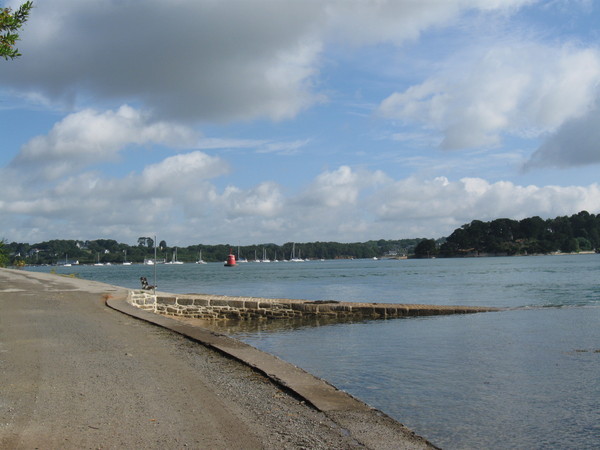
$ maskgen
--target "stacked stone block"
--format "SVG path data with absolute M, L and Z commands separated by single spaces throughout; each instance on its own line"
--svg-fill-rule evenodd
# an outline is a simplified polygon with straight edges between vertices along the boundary
M 320 316 L 343 319 L 355 318 L 364 319 L 393 318 L 411 316 L 424 316 L 450 314 L 462 314 L 498 310 L 494 308 L 458 306 L 368 303 L 341 302 L 335 301 L 317 301 L 282 299 L 270 299 L 250 297 L 232 297 L 201 294 L 191 295 L 175 295 L 153 294 L 142 291 L 130 291 L 129 302 L 135 306 L 161 314 L 208 320 L 249 320 L 290 319 Z

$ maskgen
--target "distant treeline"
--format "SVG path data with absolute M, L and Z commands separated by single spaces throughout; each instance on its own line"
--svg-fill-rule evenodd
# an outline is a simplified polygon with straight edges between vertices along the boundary
M 172 247 L 162 240 L 156 247 L 157 261 L 171 261 L 175 258 L 183 262 L 195 262 L 201 257 L 205 262 L 225 261 L 230 250 L 238 257 L 250 260 L 266 258 L 282 260 L 291 258 L 294 250 L 295 256 L 305 259 L 346 259 L 353 258 L 394 257 L 413 253 L 416 245 L 424 239 L 381 240 L 358 243 L 317 242 L 276 245 L 271 243 L 241 246 L 227 244 L 211 245 L 198 244 L 185 247 Z M 88 241 L 66 240 L 54 240 L 32 244 L 11 242 L 3 244 L 11 262 L 12 265 L 34 264 L 63 264 L 77 261 L 81 264 L 106 263 L 121 263 L 125 261 L 140 263 L 147 259 L 154 259 L 154 242 L 151 238 L 139 237 L 137 245 L 128 245 L 109 239 L 100 239 Z
M 484 222 L 476 220 L 457 229 L 440 245 L 432 240 L 422 240 L 415 249 L 416 256 L 421 257 L 441 256 L 445 257 L 495 255 L 519 255 L 546 254 L 558 252 L 570 253 L 584 251 L 592 251 L 600 248 L 600 215 L 589 214 L 586 210 L 569 217 L 563 216 L 545 220 L 537 216 L 518 221 L 509 219 L 497 219 L 490 222 Z
M 457 229 L 448 237 L 435 240 L 420 238 L 410 239 L 369 241 L 361 243 L 317 242 L 276 245 L 271 243 L 242 246 L 228 244 L 216 245 L 197 244 L 185 247 L 172 247 L 162 240 L 156 247 L 158 261 L 170 261 L 174 259 L 184 262 L 196 262 L 200 257 L 207 262 L 224 261 L 231 250 L 239 258 L 251 260 L 266 258 L 272 260 L 290 259 L 294 250 L 295 256 L 307 259 L 337 259 L 414 256 L 419 257 L 440 257 L 549 254 L 556 252 L 568 253 L 600 249 L 600 216 L 583 211 L 569 217 L 565 216 L 544 220 L 537 216 L 521 220 L 499 219 L 488 222 L 476 220 Z M 47 264 L 60 264 L 77 261 L 81 264 L 130 262 L 141 263 L 148 259 L 154 259 L 154 240 L 147 237 L 139 237 L 136 245 L 128 245 L 109 239 L 100 239 L 89 241 L 65 240 L 54 240 L 33 244 L 0 242 L 0 265 Z

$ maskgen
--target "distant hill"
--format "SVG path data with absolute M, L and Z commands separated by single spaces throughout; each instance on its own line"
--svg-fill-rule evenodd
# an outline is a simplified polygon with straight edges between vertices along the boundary
M 159 261 L 171 261 L 176 253 L 177 261 L 194 262 L 202 255 L 202 259 L 207 262 L 224 261 L 231 250 L 238 256 L 250 260 L 261 259 L 264 253 L 269 260 L 290 259 L 294 250 L 296 256 L 305 259 L 338 259 L 387 257 L 391 258 L 404 256 L 413 253 L 416 245 L 425 238 L 415 239 L 387 240 L 370 241 L 361 243 L 317 242 L 301 243 L 288 243 L 281 245 L 270 243 L 241 246 L 226 244 L 213 245 L 197 244 L 185 247 L 170 247 L 162 240 L 157 246 L 157 257 Z M 139 237 L 137 245 L 128 245 L 109 239 L 101 239 L 88 241 L 66 240 L 52 240 L 33 244 L 13 242 L 4 246 L 12 264 L 62 264 L 76 261 L 81 264 L 106 263 L 119 263 L 125 261 L 141 264 L 145 259 L 154 259 L 154 242 L 151 238 Z
M 276 244 L 270 243 L 241 246 L 226 244 L 213 245 L 197 244 L 185 247 L 170 247 L 162 240 L 157 249 L 157 259 L 168 261 L 173 260 L 175 252 L 179 261 L 194 263 L 202 253 L 202 259 L 208 262 L 225 260 L 231 248 L 237 257 L 250 260 L 261 259 L 264 252 L 269 260 L 291 259 L 293 248 L 297 256 L 307 259 L 338 259 L 387 257 L 392 258 L 409 256 L 424 257 L 441 257 L 518 255 L 547 254 L 557 252 L 569 253 L 600 249 L 600 216 L 583 211 L 569 217 L 563 216 L 545 220 L 537 216 L 519 220 L 501 218 L 486 222 L 475 220 L 458 228 L 448 237 L 435 240 L 423 238 L 392 240 L 375 240 L 359 243 L 317 242 Z M 140 263 L 149 258 L 154 258 L 154 242 L 149 237 L 139 237 L 137 245 L 127 245 L 107 238 L 89 241 L 65 240 L 53 240 L 34 244 L 18 243 L 3 243 L 4 257 L 0 262 L 9 260 L 10 264 L 59 264 L 77 261 L 82 264 L 101 262 L 119 263 L 125 261 Z
M 455 230 L 437 250 L 439 255 L 448 257 L 465 256 L 498 255 L 518 255 L 547 254 L 557 252 L 571 253 L 585 251 L 592 251 L 600 248 L 600 215 L 591 214 L 586 211 L 582 211 L 569 217 L 563 216 L 545 220 L 537 216 L 524 219 L 518 221 L 504 218 L 486 222 L 475 220 Z

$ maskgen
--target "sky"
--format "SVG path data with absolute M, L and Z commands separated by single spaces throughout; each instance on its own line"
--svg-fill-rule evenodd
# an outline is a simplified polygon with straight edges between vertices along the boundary
M 0 237 L 9 242 L 36 243 L 52 239 L 112 239 L 135 246 L 140 236 L 154 236 L 172 246 L 227 243 L 234 245 L 318 241 L 363 242 L 368 240 L 443 237 L 472 220 L 551 218 L 583 211 L 600 214 L 600 3 L 590 0 L 159 0 L 38 0 L 17 44 L 22 56 L 12 61 L 0 60 Z M 0 1 L 0 6 L 15 8 L 23 1 Z

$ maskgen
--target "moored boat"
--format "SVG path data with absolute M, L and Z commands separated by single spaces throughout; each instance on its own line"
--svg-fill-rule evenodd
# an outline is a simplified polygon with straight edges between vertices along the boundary
M 202 251 L 199 252 L 199 257 L 197 261 L 196 260 L 196 264 L 207 264 L 202 258 Z

